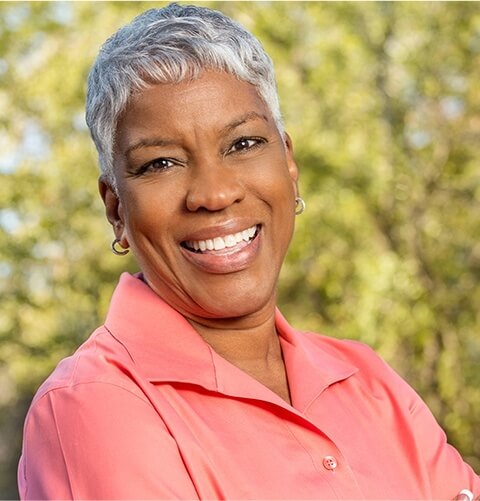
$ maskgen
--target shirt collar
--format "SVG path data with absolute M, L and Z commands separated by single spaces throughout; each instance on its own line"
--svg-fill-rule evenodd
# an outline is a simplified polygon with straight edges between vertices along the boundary
M 124 345 L 140 373 L 152 382 L 169 381 L 190 383 L 194 382 L 209 389 L 216 389 L 216 381 L 210 348 L 184 317 L 166 303 L 138 276 L 123 273 L 113 295 L 107 316 L 105 326 L 114 337 Z
M 325 390 L 333 384 L 344 380 L 358 372 L 358 368 L 340 357 L 338 353 L 334 353 L 330 347 L 331 345 L 329 338 L 318 334 L 300 332 L 291 327 L 277 308 L 276 315 L 276 327 L 279 334 L 284 359 L 287 371 L 292 403 L 295 408 L 302 412 Z
M 238 397 L 268 400 L 283 406 L 284 402 L 280 398 L 214 352 L 183 316 L 167 304 L 137 276 L 123 273 L 113 295 L 105 324 L 108 331 L 125 347 L 139 372 L 151 382 L 178 382 L 199 385 L 207 389 Z M 275 318 L 287 370 L 293 406 L 300 411 L 306 408 L 310 402 L 332 384 L 347 378 L 357 371 L 355 367 L 322 349 L 322 344 L 317 337 L 313 338 L 294 330 L 277 309 Z

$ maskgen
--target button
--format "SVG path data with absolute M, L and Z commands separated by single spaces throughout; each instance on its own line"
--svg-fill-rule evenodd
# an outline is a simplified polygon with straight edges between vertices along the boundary
M 325 456 L 323 459 L 323 466 L 328 470 L 334 471 L 337 466 L 337 461 L 335 457 L 333 456 Z

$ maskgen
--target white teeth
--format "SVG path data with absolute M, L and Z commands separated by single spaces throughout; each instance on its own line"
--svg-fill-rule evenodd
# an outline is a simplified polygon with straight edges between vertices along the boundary
M 219 237 L 216 237 L 213 242 L 214 242 L 214 249 L 217 250 L 221 250 L 225 248 L 226 246 L 224 241 L 223 238 Z
M 226 247 L 232 247 L 236 245 L 236 239 L 234 235 L 227 235 L 224 239 Z
M 253 238 L 257 230 L 257 226 L 256 225 L 237 233 L 211 239 L 195 241 L 186 241 L 186 246 L 197 251 L 214 250 L 221 250 L 232 247 L 243 241 L 248 242 Z

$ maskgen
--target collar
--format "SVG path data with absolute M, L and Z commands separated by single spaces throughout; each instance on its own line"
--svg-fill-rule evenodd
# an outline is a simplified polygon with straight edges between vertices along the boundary
M 137 276 L 123 273 L 113 295 L 105 324 L 109 332 L 125 347 L 140 374 L 153 383 L 170 382 L 195 384 L 209 390 L 236 397 L 266 400 L 281 406 L 291 408 L 278 396 L 217 354 L 201 337 L 184 317 L 166 303 L 147 285 Z M 293 406 L 301 412 L 329 386 L 353 375 L 359 369 L 331 354 L 319 335 L 310 335 L 294 330 L 277 309 L 275 317 L 276 327 L 279 334 L 289 382 Z

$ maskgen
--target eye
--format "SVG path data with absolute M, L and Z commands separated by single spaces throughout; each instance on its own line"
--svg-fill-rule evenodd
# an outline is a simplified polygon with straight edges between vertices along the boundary
M 258 147 L 266 141 L 261 138 L 247 137 L 243 137 L 236 141 L 235 141 L 227 152 L 227 153 L 232 153 L 243 152 L 251 150 Z
M 139 175 L 143 174 L 147 172 L 167 170 L 175 165 L 175 161 L 171 159 L 167 158 L 157 158 L 145 164 L 139 169 L 138 173 Z

